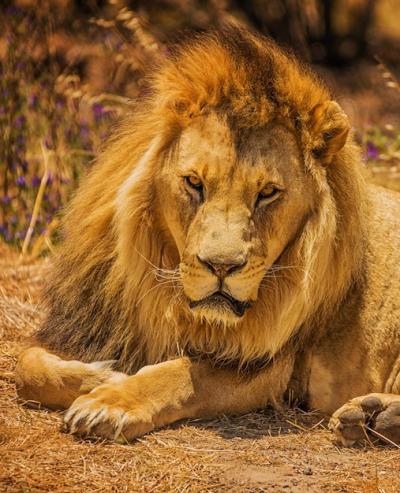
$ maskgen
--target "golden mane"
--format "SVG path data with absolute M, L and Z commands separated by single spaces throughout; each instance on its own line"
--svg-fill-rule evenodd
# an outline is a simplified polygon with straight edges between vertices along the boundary
M 329 92 L 314 75 L 291 55 L 284 52 L 271 41 L 237 28 L 228 28 L 222 32 L 203 34 L 182 47 L 156 71 L 149 82 L 149 93 L 126 119 L 110 140 L 95 166 L 83 182 L 65 217 L 64 240 L 56 259 L 52 277 L 46 297 L 50 306 L 47 319 L 38 336 L 42 344 L 85 361 L 116 359 L 120 369 L 132 373 L 143 365 L 159 362 L 186 352 L 209 354 L 218 361 L 236 361 L 244 365 L 256 359 L 266 360 L 285 348 L 307 337 L 336 307 L 357 275 L 361 256 L 361 197 L 363 188 L 358 150 L 350 138 L 328 167 L 309 165 L 310 152 L 322 144 L 313 133 L 311 114 L 314 109 L 331 98 Z M 279 116 L 295 129 L 304 157 L 304 163 L 318 185 L 317 207 L 302 234 L 284 253 L 279 262 L 296 268 L 276 280 L 274 288 L 260 288 L 260 301 L 235 327 L 218 327 L 195 321 L 183 306 L 179 289 L 158 289 L 158 280 L 152 275 L 154 268 L 173 270 L 180 264 L 177 252 L 167 233 L 158 224 L 152 180 L 162 160 L 167 158 L 172 144 L 194 116 L 209 111 L 216 111 L 226 116 L 235 128 L 256 128 Z

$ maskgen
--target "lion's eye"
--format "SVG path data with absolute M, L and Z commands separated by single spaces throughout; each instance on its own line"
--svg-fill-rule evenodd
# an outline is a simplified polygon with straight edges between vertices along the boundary
M 189 187 L 198 191 L 202 191 L 203 187 L 203 185 L 199 177 L 195 175 L 190 175 L 185 177 L 184 178 L 184 179 L 186 183 Z
M 264 203 L 269 203 L 271 202 L 281 194 L 281 189 L 277 188 L 277 186 L 270 184 L 268 184 L 268 185 L 264 187 L 258 195 L 257 200 L 257 204 L 261 202 Z

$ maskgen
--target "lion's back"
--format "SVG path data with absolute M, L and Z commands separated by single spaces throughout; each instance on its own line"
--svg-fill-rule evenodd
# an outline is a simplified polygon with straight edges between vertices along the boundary
M 382 327 L 382 334 L 394 343 L 393 347 L 397 346 L 397 353 L 400 354 L 400 193 L 376 186 L 370 186 L 369 190 L 371 202 L 370 214 L 367 219 L 368 233 L 368 245 L 366 255 L 366 276 L 364 288 L 365 292 L 365 307 L 363 311 L 368 320 L 366 328 L 374 332 L 380 337 L 379 327 Z
M 400 192 L 395 191 L 390 189 L 375 185 L 369 185 L 368 189 L 374 213 L 371 217 L 372 221 L 372 231 L 379 232 L 379 230 L 388 230 L 388 236 L 387 240 L 383 239 L 383 245 L 387 244 L 389 239 L 400 242 L 400 231 L 391 227 L 400 227 Z

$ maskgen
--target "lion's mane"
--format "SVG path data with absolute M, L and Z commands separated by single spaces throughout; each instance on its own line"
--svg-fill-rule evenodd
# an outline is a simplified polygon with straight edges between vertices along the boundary
M 243 365 L 257 359 L 267 360 L 284 348 L 318 336 L 316 331 L 338 306 L 358 274 L 361 257 L 363 183 L 359 168 L 359 154 L 351 136 L 327 167 L 310 164 L 311 149 L 319 145 L 311 133 L 310 112 L 318 105 L 330 99 L 330 93 L 310 71 L 272 42 L 237 28 L 228 28 L 221 32 L 202 35 L 177 50 L 151 77 L 147 93 L 113 135 L 69 206 L 64 221 L 64 241 L 54 261 L 54 267 L 46 296 L 49 308 L 47 318 L 38 336 L 41 343 L 64 354 L 84 360 L 117 359 L 120 369 L 134 373 L 141 365 L 155 363 L 186 352 L 211 355 L 217 361 L 237 361 Z M 286 249 L 280 260 L 281 265 L 296 266 L 275 279 L 273 288 L 260 288 L 259 301 L 235 327 L 212 326 L 195 321 L 184 306 L 179 289 L 163 289 L 152 274 L 153 266 L 174 270 L 179 263 L 176 248 L 157 220 L 156 207 L 175 207 L 156 200 L 152 181 L 163 159 L 172 159 L 171 145 L 196 114 L 213 110 L 225 113 L 236 128 L 256 128 L 279 116 L 287 119 L 296 131 L 307 171 L 316 182 L 316 207 L 299 237 Z

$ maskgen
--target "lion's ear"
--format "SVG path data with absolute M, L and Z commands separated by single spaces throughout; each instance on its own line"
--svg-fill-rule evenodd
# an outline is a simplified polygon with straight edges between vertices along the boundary
M 312 152 L 313 156 L 324 164 L 329 164 L 332 160 L 335 154 L 344 146 L 350 129 L 350 125 L 347 116 L 336 101 L 327 101 L 316 106 L 311 112 L 310 127 L 310 131 L 312 139 Z

